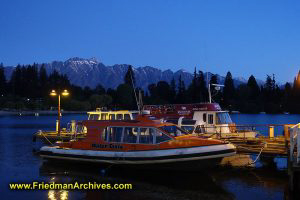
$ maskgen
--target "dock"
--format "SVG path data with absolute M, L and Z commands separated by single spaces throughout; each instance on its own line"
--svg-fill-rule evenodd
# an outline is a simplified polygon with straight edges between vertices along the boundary
M 261 135 L 261 136 L 253 138 L 254 137 L 235 137 L 227 138 L 217 137 L 217 139 L 223 140 L 235 144 L 237 149 L 237 153 L 244 154 L 261 154 L 267 156 L 271 156 L 288 157 L 288 150 L 289 148 L 291 127 L 295 126 L 295 124 L 274 124 L 270 125 L 254 125 L 257 126 L 263 126 L 268 127 L 268 136 Z M 274 130 L 275 127 L 283 127 L 283 133 L 281 134 L 277 134 L 275 137 Z M 239 133 L 243 135 L 243 132 Z M 249 127 L 249 125 L 246 126 Z
M 289 189 L 291 192 L 300 191 L 300 123 L 297 124 L 291 124 L 279 125 L 284 127 L 284 131 L 283 135 L 274 136 L 274 125 L 269 127 L 269 136 L 261 136 L 257 138 L 247 138 L 243 137 L 239 138 L 218 138 L 230 142 L 236 145 L 238 154 L 257 154 L 258 156 L 270 158 L 272 161 L 274 157 L 287 157 L 287 171 L 289 178 Z

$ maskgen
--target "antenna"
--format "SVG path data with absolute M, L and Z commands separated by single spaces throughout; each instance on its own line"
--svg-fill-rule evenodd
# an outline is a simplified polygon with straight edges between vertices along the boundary
M 210 82 L 208 86 L 209 94 L 209 103 L 211 103 L 212 99 L 211 94 L 210 85 L 215 86 L 215 90 L 218 91 L 222 88 L 220 87 L 224 87 L 224 85 L 218 84 L 210 84 Z
M 143 113 L 143 107 L 142 94 L 140 89 L 139 92 L 139 97 L 138 106 L 139 114 L 142 115 Z
M 136 101 L 138 109 L 140 114 L 142 114 L 141 111 L 142 113 L 142 108 L 140 108 L 140 105 L 143 103 L 139 102 L 143 100 L 138 99 L 137 96 L 135 89 L 135 86 L 133 80 L 132 70 L 130 70 L 130 73 L 132 85 Z M 141 98 L 140 95 L 141 97 L 141 93 L 139 90 L 139 98 Z
M 211 103 L 211 95 L 210 84 L 208 80 L 208 71 L 207 73 L 207 79 L 208 89 L 209 99 L 209 103 Z

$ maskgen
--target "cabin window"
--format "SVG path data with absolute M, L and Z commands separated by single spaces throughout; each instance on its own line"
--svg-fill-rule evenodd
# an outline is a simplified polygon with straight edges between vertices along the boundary
M 123 130 L 123 127 L 108 127 L 108 137 L 105 138 L 109 140 L 105 140 L 108 142 L 121 142 Z
M 208 114 L 208 124 L 214 124 L 214 120 L 212 119 L 214 118 L 213 114 Z
M 117 114 L 117 120 L 123 120 L 123 115 L 121 114 Z
M 101 139 L 104 141 L 108 141 L 109 136 L 108 138 L 109 134 L 109 128 L 107 127 L 103 129 L 102 135 Z
M 206 118 L 207 116 L 205 112 L 203 115 L 203 122 L 206 122 Z
M 89 120 L 98 120 L 99 116 L 98 114 L 92 114 L 89 116 Z
M 140 128 L 139 141 L 139 143 L 144 144 L 153 144 L 154 132 L 152 128 Z
M 130 115 L 128 114 L 124 114 L 124 120 L 130 120 Z
M 203 125 L 198 125 L 195 129 L 195 133 L 205 133 L 205 130 Z
M 114 114 L 110 114 L 109 117 L 110 120 L 115 120 L 115 115 Z
M 107 116 L 107 114 L 101 114 L 101 120 L 106 120 Z
M 183 135 L 187 134 L 185 131 L 176 126 L 161 126 L 160 128 L 165 131 L 172 136 L 174 136 L 174 137 Z
M 171 140 L 171 138 L 162 132 L 160 131 L 156 131 L 156 143 L 159 143 L 164 142 L 170 140 Z
M 228 124 L 232 123 L 232 121 L 229 114 L 226 112 L 220 112 L 222 113 L 217 113 L 217 124 Z
M 126 143 L 137 143 L 138 129 L 137 127 L 125 127 L 124 132 L 124 137 L 123 142 Z
M 194 125 L 196 122 L 196 120 L 189 119 L 185 119 L 185 117 L 182 121 L 182 124 L 187 125 Z
M 192 133 L 194 130 L 194 126 L 181 126 L 182 129 L 190 133 Z

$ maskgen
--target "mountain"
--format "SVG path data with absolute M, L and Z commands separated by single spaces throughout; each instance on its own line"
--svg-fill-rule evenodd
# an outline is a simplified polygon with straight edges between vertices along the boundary
M 118 64 L 111 66 L 107 66 L 100 62 L 95 58 L 86 59 L 75 57 L 69 59 L 65 61 L 54 61 L 50 63 L 45 63 L 45 67 L 48 74 L 49 74 L 55 70 L 62 74 L 66 74 L 72 84 L 84 87 L 87 86 L 91 88 L 95 88 L 99 84 L 106 88 L 116 88 L 119 84 L 123 83 L 124 77 L 129 65 L 127 64 Z M 167 81 L 169 84 L 173 77 L 177 81 L 180 75 L 187 86 L 192 82 L 193 74 L 182 69 L 175 72 L 169 69 L 167 70 L 161 70 L 157 68 L 149 66 L 133 68 L 136 80 L 136 85 L 144 89 L 147 89 L 148 85 L 160 81 Z M 6 77 L 10 78 L 14 67 L 5 67 Z M 243 83 L 248 82 L 242 78 L 238 78 L 234 80 L 235 87 Z M 217 75 L 220 84 L 223 84 L 225 79 L 223 76 Z M 212 73 L 208 72 L 204 74 L 210 80 Z M 41 67 L 41 63 L 37 66 Z

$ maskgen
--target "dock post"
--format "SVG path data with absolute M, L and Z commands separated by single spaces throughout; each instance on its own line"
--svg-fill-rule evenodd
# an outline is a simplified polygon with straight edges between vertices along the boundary
M 75 133 L 76 129 L 75 131 L 76 127 L 76 121 L 75 120 L 71 120 L 71 133 L 74 134 L 75 134 Z
M 291 159 L 289 158 L 291 158 L 290 151 L 289 147 L 288 142 L 289 141 L 285 140 L 285 144 L 287 152 L 287 166 L 289 181 L 289 191 L 293 191 L 294 189 L 294 183 L 293 185 L 294 181 L 293 172 Z
M 58 134 L 58 129 L 59 125 L 58 124 L 58 120 L 56 120 L 56 131 Z
M 274 126 L 269 126 L 269 138 L 274 138 Z

